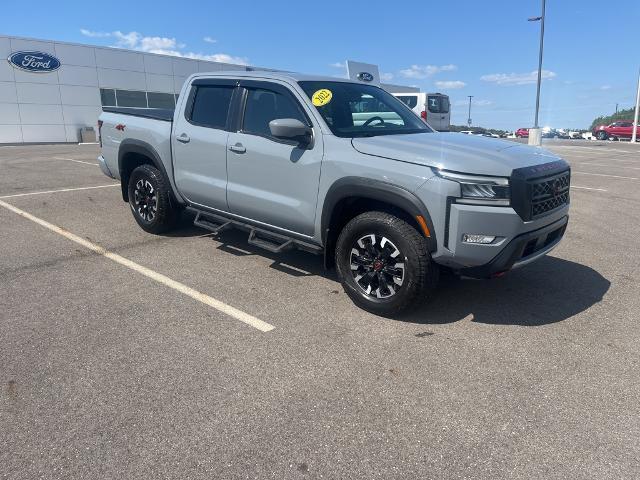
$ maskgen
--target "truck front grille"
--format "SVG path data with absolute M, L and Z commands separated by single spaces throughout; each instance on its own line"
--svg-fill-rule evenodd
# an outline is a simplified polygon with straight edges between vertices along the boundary
M 570 203 L 570 167 L 568 163 L 560 159 L 549 163 L 514 169 L 510 178 L 511 198 L 511 206 L 525 222 L 542 217 L 564 207 Z
M 531 209 L 530 213 L 531 219 L 537 218 L 565 205 L 569 202 L 570 176 L 570 171 L 565 171 L 551 177 L 547 177 L 530 181 L 531 189 Z

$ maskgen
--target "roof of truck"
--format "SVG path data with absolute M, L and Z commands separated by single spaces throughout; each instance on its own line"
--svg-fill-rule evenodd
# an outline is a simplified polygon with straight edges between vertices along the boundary
M 227 71 L 205 72 L 200 72 L 193 75 L 199 77 L 214 77 L 218 76 L 222 77 L 226 77 L 263 78 L 294 81 L 327 81 L 352 82 L 352 80 L 345 78 L 317 75 L 304 74 L 295 72 L 273 71 L 262 70 L 246 71 L 234 71 L 231 70 Z

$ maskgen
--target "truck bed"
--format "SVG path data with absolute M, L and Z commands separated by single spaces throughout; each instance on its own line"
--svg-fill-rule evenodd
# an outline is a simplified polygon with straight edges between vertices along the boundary
M 175 110 L 167 109 L 145 108 L 114 107 L 103 107 L 102 109 L 104 112 L 120 114 L 140 117 L 172 122 Z

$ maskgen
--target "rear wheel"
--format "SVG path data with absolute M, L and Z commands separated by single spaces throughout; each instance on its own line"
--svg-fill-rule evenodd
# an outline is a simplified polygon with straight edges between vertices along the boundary
M 169 230 L 174 226 L 177 216 L 177 210 L 171 205 L 169 188 L 161 172 L 151 165 L 142 165 L 133 170 L 129 178 L 128 191 L 129 202 L 134 218 L 141 228 L 150 233 L 158 234 Z
M 344 290 L 357 305 L 366 310 L 382 316 L 393 316 L 403 311 L 416 307 L 429 298 L 435 288 L 438 278 L 438 267 L 432 260 L 427 247 L 427 242 L 424 236 L 402 219 L 383 212 L 366 212 L 352 219 L 342 230 L 336 243 L 336 265 Z

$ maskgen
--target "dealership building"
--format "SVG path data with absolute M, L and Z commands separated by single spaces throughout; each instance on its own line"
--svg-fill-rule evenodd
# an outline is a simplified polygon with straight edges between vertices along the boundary
M 82 129 L 96 126 L 102 106 L 157 108 L 174 108 L 176 99 L 186 78 L 193 73 L 232 70 L 256 70 L 261 68 L 207 61 L 106 47 L 5 36 L 0 36 L 0 56 L 7 61 L 0 60 L 0 144 L 67 142 L 80 142 Z M 417 91 L 408 87 L 382 85 L 390 91 Z

